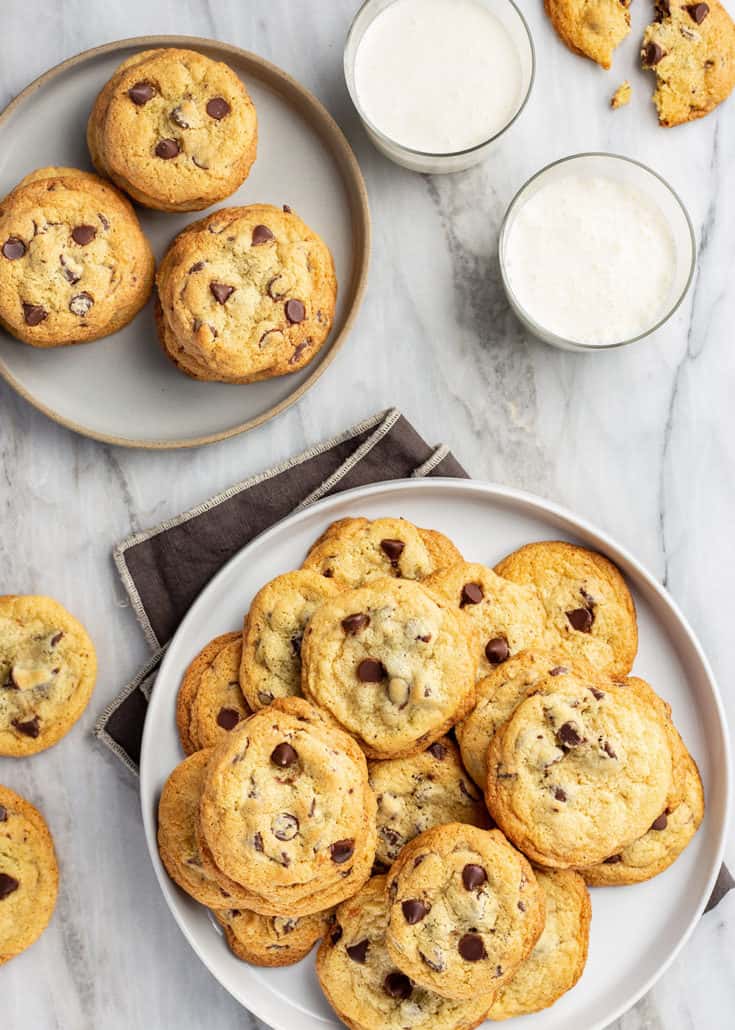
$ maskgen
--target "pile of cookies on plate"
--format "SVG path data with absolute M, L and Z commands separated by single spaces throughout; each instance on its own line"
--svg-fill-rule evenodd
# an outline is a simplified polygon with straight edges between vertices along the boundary
M 131 202 L 163 212 L 201 211 L 233 194 L 247 178 L 257 154 L 257 113 L 247 90 L 232 68 L 194 51 L 168 48 L 139 52 L 124 62 L 98 94 L 88 121 L 88 149 L 98 175 L 72 168 L 48 167 L 32 171 L 0 203 L 0 326 L 20 340 L 41 349 L 86 342 L 110 335 L 129 323 L 148 301 L 156 278 L 156 319 L 160 343 L 173 364 L 194 379 L 244 383 L 295 372 L 314 358 L 330 334 L 338 286 L 328 245 L 289 208 L 262 204 L 225 208 L 187 226 L 171 243 L 155 276 L 154 256 Z
M 97 661 L 94 646 L 83 626 L 60 604 L 48 597 L 7 595 L 0 597 L 0 756 L 25 759 L 54 745 L 71 729 L 86 708 L 96 683 Z M 0 964 L 21 953 L 42 934 L 52 915 L 57 900 L 59 872 L 53 841 L 43 816 L 34 806 L 7 787 L 0 785 Z
M 392 1026 L 465 1028 L 545 1008 L 574 986 L 585 966 L 591 913 L 588 886 L 633 884 L 667 869 L 690 841 L 703 818 L 703 792 L 697 768 L 672 722 L 670 708 L 645 681 L 628 676 L 637 650 L 636 612 L 620 572 L 603 556 L 561 541 L 529 544 L 504 558 L 494 569 L 466 561 L 448 538 L 400 519 L 349 518 L 332 524 L 310 550 L 301 568 L 272 579 L 254 598 L 241 631 L 224 634 L 207 645 L 190 664 L 178 692 L 176 720 L 186 758 L 167 779 L 159 802 L 159 851 L 170 876 L 193 898 L 212 909 L 235 956 L 261 966 L 297 963 L 320 941 L 316 969 L 323 991 L 345 1024 L 368 1029 Z

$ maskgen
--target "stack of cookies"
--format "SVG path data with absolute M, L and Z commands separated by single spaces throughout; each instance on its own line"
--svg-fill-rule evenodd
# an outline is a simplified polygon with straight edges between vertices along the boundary
M 213 640 L 191 663 L 178 694 L 177 723 L 186 758 L 172 773 L 161 794 L 158 847 L 169 874 L 190 895 L 213 910 L 234 955 L 258 965 L 297 963 L 320 940 L 316 970 L 325 995 L 346 1025 L 371 1030 L 391 1026 L 465 1028 L 543 1009 L 573 987 L 585 968 L 591 911 L 588 886 L 635 884 L 665 870 L 688 844 L 704 816 L 700 775 L 671 719 L 670 708 L 645 681 L 629 676 L 637 649 L 636 612 L 620 571 L 600 555 L 560 541 L 530 544 L 505 557 L 494 569 L 466 561 L 447 537 L 399 519 L 348 519 L 333 524 L 311 548 L 301 569 L 278 576 L 256 594 L 240 632 Z
M 0 756 L 19 758 L 33 755 L 55 745 L 71 728 L 87 706 L 95 684 L 97 664 L 94 647 L 83 626 L 57 602 L 44 596 L 0 596 Z M 0 965 L 29 947 L 45 930 L 55 907 L 58 888 L 58 869 L 52 837 L 42 816 L 35 807 L 8 788 L 0 785 Z
M 141 206 L 165 212 L 199 211 L 232 195 L 245 181 L 256 158 L 258 131 L 256 110 L 245 86 L 230 67 L 196 52 L 173 47 L 139 52 L 123 62 L 98 95 L 88 121 L 87 138 L 91 159 L 100 176 L 69 168 L 43 168 L 31 173 L 0 203 L 0 326 L 28 345 L 47 348 L 92 341 L 111 334 L 128 324 L 150 298 L 155 273 L 153 254 L 127 196 Z M 188 226 L 172 241 L 158 272 L 156 315 L 159 339 L 165 353 L 180 370 L 198 380 L 245 383 L 296 372 L 313 359 L 327 340 L 333 321 L 338 287 L 329 247 L 287 206 L 253 205 L 223 209 Z

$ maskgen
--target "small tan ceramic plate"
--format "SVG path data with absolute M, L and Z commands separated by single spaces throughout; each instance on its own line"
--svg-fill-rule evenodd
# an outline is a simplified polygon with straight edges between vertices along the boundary
M 54 420 L 88 437 L 123 446 L 164 449 L 202 445 L 244 432 L 279 414 L 294 402 L 321 376 L 346 338 L 361 302 L 366 283 L 370 248 L 370 219 L 365 185 L 354 154 L 338 126 L 316 98 L 281 70 L 250 52 L 216 41 L 184 36 L 152 36 L 114 42 L 83 53 L 55 67 L 27 87 L 0 115 L 0 197 L 33 168 L 49 165 L 91 168 L 85 142 L 86 121 L 96 94 L 121 62 L 138 50 L 167 46 L 191 48 L 229 64 L 245 82 L 257 108 L 259 123 L 259 155 L 245 184 L 224 204 L 287 203 L 325 239 L 333 254 L 340 287 L 333 334 L 316 358 L 299 373 L 245 386 L 197 382 L 178 372 L 164 355 L 156 339 L 151 303 L 128 327 L 111 337 L 86 345 L 43 351 L 24 345 L 0 331 L 0 373 L 24 398 Z M 159 259 L 172 238 L 201 213 L 168 214 L 138 209 L 143 227 Z

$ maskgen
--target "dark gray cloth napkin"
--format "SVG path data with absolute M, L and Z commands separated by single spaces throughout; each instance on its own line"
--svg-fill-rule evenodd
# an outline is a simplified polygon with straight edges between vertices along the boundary
M 340 436 L 314 447 L 276 467 L 233 486 L 195 508 L 148 531 L 130 536 L 114 549 L 114 558 L 133 608 L 154 654 L 147 663 L 102 713 L 94 733 L 132 772 L 137 773 L 144 724 L 148 703 L 165 649 L 188 609 L 215 573 L 249 541 L 289 514 L 331 494 L 380 481 L 425 476 L 469 477 L 445 445 L 429 446 L 396 408 L 359 423 Z M 708 907 L 713 907 L 735 884 L 727 869 L 723 866 Z

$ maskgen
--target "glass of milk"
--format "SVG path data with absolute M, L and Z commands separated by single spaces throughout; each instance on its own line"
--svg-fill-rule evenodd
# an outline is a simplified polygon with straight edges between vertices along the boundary
M 535 71 L 535 53 L 528 25 L 513 0 L 367 0 L 357 13 L 349 32 L 343 57 L 347 89 L 370 137 L 380 151 L 402 166 L 418 172 L 437 173 L 460 171 L 484 159 L 493 145 L 520 115 L 531 93 Z
M 692 224 L 684 205 L 670 185 L 654 171 L 631 159 L 614 154 L 586 153 L 567 157 L 541 170 L 524 185 L 509 206 L 499 236 L 499 259 L 503 285 L 512 309 L 527 329 L 541 340 L 561 348 L 578 351 L 605 350 L 636 342 L 661 327 L 679 307 L 692 280 L 696 264 L 696 244 Z

